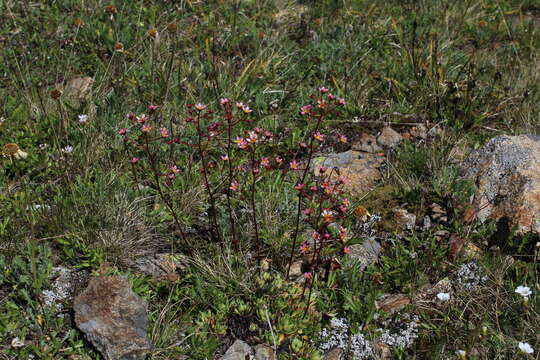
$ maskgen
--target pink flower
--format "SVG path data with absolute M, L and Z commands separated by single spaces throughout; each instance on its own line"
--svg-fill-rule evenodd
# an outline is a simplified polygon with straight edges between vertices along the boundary
M 132 120 L 136 119 L 136 117 L 134 113 L 130 112 L 125 116 L 130 120 Z
M 339 236 L 340 240 L 344 241 L 347 240 L 348 234 L 348 230 L 345 228 L 341 226 L 339 230 Z
M 306 216 L 307 216 L 311 215 L 313 211 L 311 210 L 313 209 L 311 209 L 307 208 L 309 209 L 305 209 L 301 212 Z
M 226 106 L 225 105 L 230 103 L 230 100 L 227 98 L 222 98 L 220 99 L 220 103 L 222 106 Z
M 336 98 L 336 96 L 330 93 L 327 95 L 330 100 L 335 100 Z
M 279 165 L 281 165 L 283 163 L 283 159 L 281 157 L 277 156 L 275 159 L 276 163 Z
M 339 207 L 339 211 L 342 213 L 346 213 L 348 211 L 348 207 L 344 205 L 340 205 Z
M 146 116 L 145 114 L 141 114 L 140 116 L 136 118 L 137 122 L 140 124 L 145 124 L 145 123 L 147 119 L 146 120 Z
M 229 188 L 232 191 L 238 191 L 240 187 L 240 184 L 236 180 L 232 182 Z
M 142 129 L 141 127 L 141 131 L 144 133 L 147 133 L 151 131 L 152 130 L 152 126 L 149 124 L 143 124 Z
M 317 104 L 320 109 L 325 109 L 327 107 L 327 103 L 323 100 L 319 100 L 318 99 Z
M 237 137 L 234 141 L 240 149 L 246 149 L 248 146 L 248 144 L 246 140 L 240 137 Z
M 164 138 L 170 137 L 169 136 L 169 132 L 167 128 L 162 127 L 159 131 L 160 131 L 160 136 Z
M 345 246 L 347 247 L 344 247 L 343 252 L 346 254 L 350 254 L 351 252 L 351 248 L 349 246 Z
M 244 113 L 248 114 L 252 112 L 252 110 L 248 107 L 250 106 L 244 106 L 241 109 Z
M 272 138 L 273 136 L 272 132 L 268 131 L 265 131 L 264 134 L 265 137 L 268 138 Z
M 175 174 L 179 172 L 179 170 L 177 166 L 175 165 L 170 165 L 168 169 L 170 170 L 168 171 Z
M 270 166 L 270 162 L 268 158 L 266 157 L 262 157 L 264 158 L 261 158 L 260 162 L 261 166 L 266 167 L 264 168 L 269 168 Z
M 327 167 L 321 166 L 319 169 L 319 173 L 323 174 L 324 173 L 327 171 Z
M 307 148 L 307 144 L 304 142 L 300 142 L 299 145 L 299 147 L 303 148 Z
M 323 94 L 328 92 L 329 90 L 329 89 L 323 86 L 324 87 L 320 87 L 319 90 L 322 94 L 323 92 Z
M 309 115 L 311 111 L 312 107 L 311 105 L 305 105 L 301 107 L 300 112 L 301 115 Z
M 350 200 L 348 198 L 344 198 L 343 200 L 342 198 L 342 204 L 345 206 L 350 206 Z
M 160 107 L 157 105 L 149 105 L 148 108 L 148 110 L 152 112 L 158 109 Z
M 332 222 L 334 218 L 334 212 L 328 209 L 324 209 L 321 214 L 325 223 L 330 223 Z
M 344 98 L 339 98 L 338 100 L 338 104 L 343 106 L 346 105 L 346 102 Z
M 229 156 L 226 154 L 220 156 L 221 160 L 225 161 L 229 161 Z
M 134 157 L 128 161 L 132 164 L 136 164 L 140 159 L 138 157 Z
M 342 175 L 338 177 L 338 180 L 339 184 L 346 184 L 348 181 L 347 177 L 343 175 Z
M 303 276 L 305 280 L 309 280 L 313 278 L 313 274 L 310 272 L 305 272 L 303 275 Z
M 245 105 L 241 102 L 236 102 L 236 107 L 239 109 L 243 109 Z
M 318 130 L 313 136 L 316 140 L 321 141 L 321 142 L 324 141 L 325 135 L 321 133 Z
M 311 234 L 312 239 L 316 241 L 319 241 L 321 238 L 321 236 L 319 232 L 315 231 Z
M 339 135 L 338 138 L 338 142 L 342 143 L 344 144 L 348 142 L 348 138 L 344 135 Z
M 248 143 L 253 144 L 257 142 L 258 138 L 258 136 L 256 132 L 254 131 L 250 131 L 248 134 L 248 138 L 246 140 Z
M 293 170 L 298 170 L 299 168 L 299 164 L 296 160 L 292 160 L 290 163 L 290 169 Z
M 118 134 L 123 136 L 127 134 L 128 131 L 127 128 L 123 128 L 118 130 Z
M 300 247 L 300 253 L 304 254 L 305 253 L 309 251 L 310 249 L 310 247 L 308 243 L 307 242 L 303 242 L 300 246 L 299 249 Z
M 201 104 L 203 103 L 198 103 L 195 105 L 195 109 L 199 111 L 204 111 L 202 110 L 206 109 L 206 105 Z
M 299 184 L 295 185 L 294 189 L 295 187 L 295 191 L 296 190 L 300 192 L 304 189 L 305 185 L 303 184 Z

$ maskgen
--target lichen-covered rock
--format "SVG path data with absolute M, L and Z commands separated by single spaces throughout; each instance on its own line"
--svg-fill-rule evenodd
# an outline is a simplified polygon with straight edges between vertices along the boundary
M 530 135 L 521 135 L 519 136 L 503 136 L 495 137 L 479 150 L 472 153 L 464 164 L 466 176 L 474 180 L 477 186 L 477 190 L 474 197 L 474 206 L 476 210 L 476 216 L 481 222 L 489 218 L 497 220 L 507 219 L 510 226 L 515 228 L 519 234 L 530 232 L 540 233 L 540 136 Z
M 255 360 L 277 360 L 276 355 L 274 351 L 270 346 L 264 344 L 260 344 L 256 346 L 255 345 L 254 351 L 255 349 Z
M 379 169 L 384 161 L 384 158 L 379 155 L 352 150 L 341 153 L 335 153 L 317 157 L 313 162 L 314 173 L 319 176 L 319 168 L 323 166 L 330 169 L 335 168 L 339 168 L 339 175 L 344 176 L 347 180 L 344 189 L 354 195 L 359 195 L 371 190 L 375 186 L 376 182 L 382 178 Z M 332 175 L 337 177 L 337 172 Z
M 99 276 L 91 279 L 86 289 L 76 297 L 74 302 L 75 320 L 77 327 L 85 334 L 88 339 L 101 353 L 106 360 L 143 360 L 152 347 L 147 338 L 147 303 L 132 291 L 126 278 L 119 276 Z
M 376 262 L 377 261 L 382 250 L 381 245 L 376 241 L 368 237 L 362 244 L 355 244 L 350 246 L 350 251 L 348 255 L 351 259 L 359 262 L 360 266 L 360 270 L 362 271 L 368 266 Z

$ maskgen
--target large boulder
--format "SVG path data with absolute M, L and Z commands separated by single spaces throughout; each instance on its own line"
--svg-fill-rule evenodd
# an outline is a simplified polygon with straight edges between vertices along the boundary
M 540 233 L 540 136 L 532 135 L 522 135 L 518 136 L 501 136 L 493 138 L 481 149 L 472 153 L 465 162 L 465 175 L 474 180 L 477 187 L 473 202 L 478 220 L 483 221 L 489 218 L 496 220 L 507 220 L 510 227 L 516 229 L 519 234 L 530 232 Z
M 126 278 L 119 276 L 99 276 L 91 279 L 86 289 L 76 297 L 74 302 L 75 320 L 77 327 L 85 334 L 88 339 L 101 353 L 106 360 L 143 360 L 152 347 L 147 337 L 147 303 L 133 292 Z

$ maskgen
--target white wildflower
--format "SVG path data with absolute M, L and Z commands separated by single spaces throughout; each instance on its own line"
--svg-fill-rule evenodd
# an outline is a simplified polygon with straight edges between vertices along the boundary
M 532 348 L 530 344 L 521 342 L 519 342 L 518 346 L 521 351 L 525 353 L 530 354 L 534 353 L 534 349 Z
M 19 348 L 25 346 L 24 340 L 23 342 L 19 337 L 16 337 L 12 339 L 11 343 L 11 347 L 14 348 Z
M 448 301 L 450 299 L 450 295 L 449 293 L 445 293 L 441 292 L 436 295 L 439 300 L 442 301 Z
M 467 352 L 463 350 L 457 350 L 456 353 L 460 359 L 466 359 L 467 357 Z
M 69 145 L 68 145 L 61 149 L 62 151 L 63 152 L 68 154 L 72 152 L 73 150 L 73 146 Z
M 527 297 L 532 294 L 532 292 L 530 288 L 526 286 L 519 286 L 515 289 L 515 293 L 517 293 L 523 297 Z
M 79 116 L 78 114 L 78 119 L 79 123 L 84 124 L 88 121 L 88 115 L 84 114 L 80 114 Z

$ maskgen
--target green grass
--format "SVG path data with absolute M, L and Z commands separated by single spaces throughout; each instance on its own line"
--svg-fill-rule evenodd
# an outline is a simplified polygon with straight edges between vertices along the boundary
M 400 1 L 327 0 L 321 1 L 118 1 L 102 2 L 75 0 L 35 2 L 0 0 L 0 146 L 14 142 L 29 155 L 24 161 L 0 157 L 0 359 L 24 359 L 30 354 L 42 359 L 100 358 L 69 318 L 59 318 L 40 299 L 41 292 L 51 287 L 50 268 L 61 265 L 94 271 L 107 262 L 129 278 L 136 292 L 150 301 L 150 335 L 155 347 L 150 359 L 171 359 L 185 353 L 191 359 L 211 359 L 222 353 L 233 338 L 242 337 L 252 344 L 265 343 L 280 349 L 280 359 L 320 359 L 313 341 L 332 316 L 344 317 L 370 337 L 375 337 L 382 321 L 393 316 L 376 310 L 374 301 L 384 293 L 412 294 L 453 274 L 467 259 L 450 260 L 447 244 L 434 233 L 444 229 L 482 247 L 480 262 L 488 279 L 475 293 L 458 288 L 448 304 L 410 305 L 405 310 L 420 317 L 418 339 L 410 349 L 393 349 L 395 358 L 455 358 L 455 350 L 466 350 L 472 359 L 518 359 L 517 341 L 527 341 L 539 352 L 538 260 L 534 256 L 536 238 L 510 238 L 500 251 L 491 249 L 494 224 L 467 224 L 463 218 L 473 186 L 461 178 L 452 153 L 455 143 L 475 149 L 497 134 L 538 133 L 540 16 L 534 0 Z M 444 134 L 424 142 L 405 142 L 391 154 L 381 186 L 366 197 L 350 199 L 352 203 L 365 205 L 371 213 L 384 215 L 377 229 L 389 232 L 380 261 L 361 272 L 341 257 L 341 267 L 331 273 L 327 282 L 316 282 L 308 312 L 302 286 L 285 280 L 296 220 L 296 178 L 287 172 L 268 172 L 257 184 L 255 199 L 263 255 L 270 265 L 261 271 L 255 257 L 254 230 L 249 199 L 235 198 L 233 204 L 240 246 L 233 249 L 224 193 L 216 190 L 218 225 L 226 246 L 216 243 L 208 213 L 211 209 L 199 168 L 201 161 L 187 146 L 156 147 L 165 167 L 172 160 L 186 171 L 166 192 L 191 244 L 183 244 L 169 206 L 157 192 L 150 171 L 140 171 L 135 179 L 128 159 L 136 154 L 123 143 L 117 129 L 130 126 L 125 114 L 147 112 L 148 104 L 160 105 L 161 124 L 193 141 L 197 134 L 186 123 L 186 105 L 200 103 L 218 109 L 221 96 L 250 105 L 255 124 L 239 124 L 238 133 L 257 125 L 276 134 L 259 156 L 293 158 L 309 130 L 297 111 L 321 85 L 348 101 L 340 116 L 327 119 L 326 134 L 345 133 L 350 139 L 389 124 L 406 131 L 412 123 L 438 124 Z M 174 251 L 189 255 L 189 266 L 173 281 L 138 275 L 133 262 L 148 253 Z M 423 218 L 433 201 L 447 207 L 449 221 L 423 233 L 403 234 L 393 225 L 388 203 L 403 207 Z M 90 94 L 80 99 L 69 95 L 69 80 L 88 76 L 94 79 Z M 526 284 L 535 292 L 526 308 L 514 288 Z M 342 222 L 353 229 L 360 221 L 351 214 Z M 221 173 L 212 170 L 209 181 L 219 184 Z M 10 346 L 15 336 L 26 341 L 23 347 Z M 215 158 L 222 153 L 218 145 L 207 150 Z M 50 96 L 54 88 L 64 93 L 57 101 Z M 366 235 L 353 233 L 352 243 L 361 242 Z M 80 113 L 89 115 L 87 124 L 78 123 Z M 68 144 L 74 148 L 71 153 L 61 152 Z M 176 24 L 176 32 L 168 31 L 168 24 Z M 150 36 L 148 30 L 155 28 L 158 36 Z M 238 163 L 249 164 L 242 154 Z

